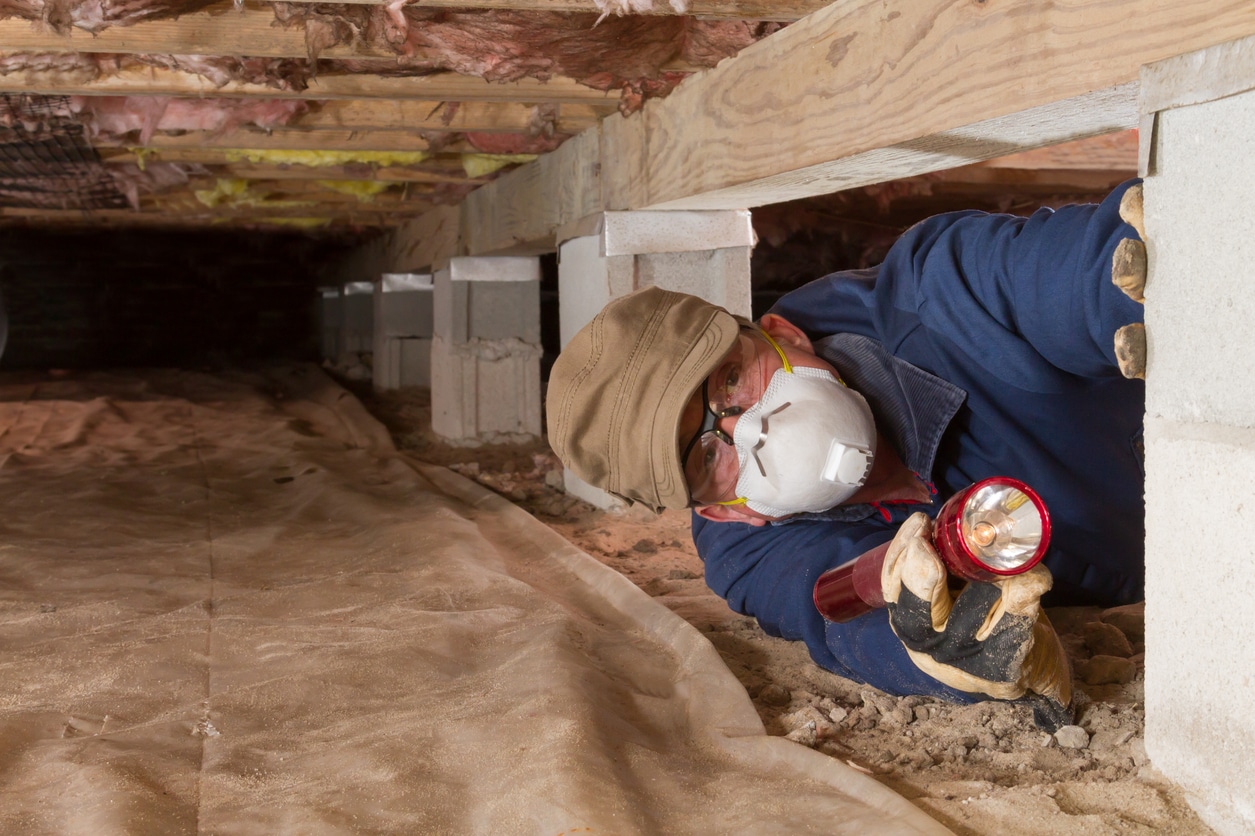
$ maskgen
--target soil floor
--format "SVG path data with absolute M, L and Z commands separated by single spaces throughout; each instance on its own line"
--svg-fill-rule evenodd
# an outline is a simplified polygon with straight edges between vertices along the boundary
M 897 698 L 825 671 L 812 663 L 803 644 L 766 636 L 753 619 L 735 613 L 704 584 L 702 564 L 691 541 L 688 512 L 653 513 L 635 509 L 619 514 L 605 513 L 562 492 L 562 467 L 546 444 L 457 447 L 441 443 L 430 431 L 430 400 L 425 390 L 379 393 L 346 382 L 388 428 L 398 448 L 425 461 L 446 466 L 512 500 L 587 553 L 615 569 L 702 631 L 745 687 L 770 734 L 786 736 L 875 776 L 959 834 L 1162 834 L 1190 836 L 1213 833 L 1190 809 L 1181 790 L 1155 770 L 1144 749 L 1144 661 L 1141 605 L 1104 611 L 1096 608 L 1059 608 L 1048 612 L 1069 653 L 1078 688 L 1078 723 L 1085 734 L 1051 736 L 1035 727 L 1026 708 L 996 701 L 961 707 L 922 697 Z

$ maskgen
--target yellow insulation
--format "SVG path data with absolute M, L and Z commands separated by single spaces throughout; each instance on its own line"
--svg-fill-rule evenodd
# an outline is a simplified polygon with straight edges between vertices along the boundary
M 343 194 L 355 196 L 359 202 L 372 202 L 375 196 L 387 190 L 391 184 L 375 181 L 335 180 L 320 180 L 316 183 L 324 188 Z
M 316 205 L 313 201 L 271 200 L 268 194 L 251 192 L 249 188 L 249 181 L 243 179 L 227 178 L 218 178 L 213 189 L 194 190 L 194 194 L 197 200 L 204 205 L 211 208 L 222 206 L 229 207 L 249 207 L 292 208 Z
M 536 154 L 492 154 L 466 153 L 461 156 L 462 166 L 468 177 L 475 178 L 487 175 L 511 164 L 528 163 L 538 158 Z

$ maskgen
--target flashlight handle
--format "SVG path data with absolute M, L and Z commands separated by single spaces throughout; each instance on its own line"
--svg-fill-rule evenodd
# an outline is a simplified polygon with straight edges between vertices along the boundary
M 887 542 L 864 553 L 857 558 L 822 574 L 816 581 L 813 592 L 813 599 L 816 607 L 825 619 L 837 623 L 844 623 L 868 612 L 885 606 L 881 585 L 881 571 L 890 543 Z

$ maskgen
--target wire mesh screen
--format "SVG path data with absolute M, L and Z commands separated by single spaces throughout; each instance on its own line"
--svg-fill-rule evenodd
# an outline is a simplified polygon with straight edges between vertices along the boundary
M 0 207 L 16 208 L 85 210 L 128 207 L 127 200 L 85 137 L 83 127 L 70 109 L 67 97 L 0 94 Z

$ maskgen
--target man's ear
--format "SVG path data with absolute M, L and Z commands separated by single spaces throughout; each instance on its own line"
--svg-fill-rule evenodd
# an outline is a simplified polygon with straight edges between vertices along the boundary
M 701 505 L 694 508 L 694 512 L 705 519 L 715 522 L 741 522 L 756 526 L 766 525 L 767 521 L 761 517 L 746 513 L 741 505 Z
M 804 350 L 810 353 L 814 353 L 812 342 L 802 330 L 781 316 L 774 314 L 765 314 L 759 321 L 759 326 L 780 344 Z

